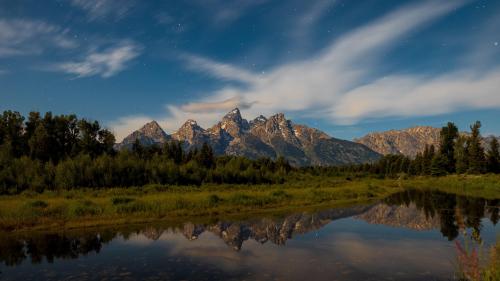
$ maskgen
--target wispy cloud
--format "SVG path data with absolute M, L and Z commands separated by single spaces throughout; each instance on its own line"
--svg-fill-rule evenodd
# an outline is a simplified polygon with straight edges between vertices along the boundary
M 206 113 L 213 112 L 228 111 L 233 109 L 237 107 L 241 109 L 247 109 L 251 107 L 252 103 L 245 102 L 237 98 L 232 98 L 219 102 L 199 102 L 189 103 L 181 107 L 182 111 L 193 113 Z
M 182 55 L 183 59 L 187 62 L 187 67 L 193 70 L 198 71 L 204 71 L 208 75 L 226 80 L 238 81 L 251 84 L 256 83 L 261 79 L 253 73 L 237 67 L 233 66 L 229 64 L 217 62 L 209 59 L 197 56 L 191 55 Z
M 76 61 L 62 62 L 51 67 L 51 70 L 60 71 L 70 74 L 74 74 L 78 78 L 93 76 L 97 75 L 106 78 L 110 77 L 122 71 L 126 68 L 128 63 L 141 54 L 141 47 L 135 43 L 127 41 L 102 50 L 94 50 L 85 56 L 82 60 Z
M 134 0 L 69 0 L 72 5 L 81 9 L 88 13 L 88 20 L 101 20 L 107 17 L 111 17 L 117 20 L 119 20 L 126 16 L 133 7 L 135 3 Z
M 269 1 L 267 0 L 235 0 L 231 1 L 219 0 L 190 0 L 195 4 L 204 8 L 208 13 L 212 19 L 214 23 L 219 25 L 228 24 L 237 20 L 244 15 L 245 12 L 252 8 L 263 4 Z
M 227 105 L 240 104 L 247 105 L 244 114 L 251 117 L 261 114 L 271 114 L 281 111 L 292 112 L 310 117 L 323 118 L 339 124 L 352 124 L 361 120 L 393 116 L 418 116 L 445 113 L 464 108 L 480 108 L 500 106 L 500 97 L 492 90 L 500 88 L 500 71 L 483 72 L 468 68 L 430 78 L 416 75 L 403 75 L 395 74 L 384 77 L 377 76 L 379 59 L 393 48 L 399 39 L 427 26 L 435 20 L 465 5 L 467 1 L 427 1 L 416 4 L 404 6 L 370 23 L 353 30 L 336 39 L 320 53 L 306 60 L 283 64 L 268 71 L 264 74 L 251 72 L 236 66 L 196 56 L 182 56 L 189 68 L 215 77 L 224 81 L 238 81 L 242 86 L 229 85 L 206 95 L 203 99 L 183 106 L 167 105 L 167 117 L 159 118 L 160 123 L 168 129 L 177 127 L 187 118 L 197 118 L 204 123 L 213 124 L 227 109 Z
M 51 47 L 66 49 L 74 48 L 78 46 L 77 42 L 73 40 L 68 36 L 69 30 L 41 21 L 21 19 L 0 19 L 0 57 L 25 55 L 38 54 Z

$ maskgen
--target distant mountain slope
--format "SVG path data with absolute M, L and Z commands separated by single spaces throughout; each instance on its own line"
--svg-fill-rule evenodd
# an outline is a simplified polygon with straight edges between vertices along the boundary
M 260 116 L 249 122 L 242 118 L 240 111 L 236 108 L 224 116 L 222 120 L 209 129 L 202 128 L 193 120 L 188 120 L 175 132 L 170 136 L 159 130 L 156 122 L 149 123 L 139 130 L 126 137 L 122 143 L 116 146 L 120 148 L 130 148 L 137 138 L 144 145 L 160 144 L 170 139 L 183 142 L 185 149 L 199 147 L 206 142 L 212 146 L 216 154 L 221 154 L 243 156 L 255 159 L 261 157 L 277 158 L 279 156 L 283 156 L 294 165 L 298 166 L 315 165 L 336 165 L 371 162 L 376 160 L 381 156 L 364 145 L 331 137 L 319 130 L 302 125 L 294 124 L 281 113 L 268 117 Z
M 390 154 L 403 154 L 414 158 L 418 152 L 422 152 L 425 148 L 426 145 L 433 145 L 437 147 L 439 145 L 440 131 L 441 129 L 427 126 L 419 126 L 401 130 L 393 130 L 382 132 L 378 132 L 370 133 L 363 137 L 353 140 L 358 143 L 363 144 L 375 151 L 383 155 Z
M 426 145 L 433 145 L 437 148 L 439 148 L 440 136 L 440 128 L 425 126 L 418 126 L 401 130 L 391 130 L 383 132 L 378 132 L 370 133 L 354 141 L 358 143 L 363 144 L 375 151 L 383 155 L 392 154 L 401 154 L 414 158 L 418 152 L 423 152 Z M 489 143 L 494 136 L 483 137 L 483 146 L 487 151 L 489 148 Z M 467 133 L 463 132 L 461 134 L 467 135 Z

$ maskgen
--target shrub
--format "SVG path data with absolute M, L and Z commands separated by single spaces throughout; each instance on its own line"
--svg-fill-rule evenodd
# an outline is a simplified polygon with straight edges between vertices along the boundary
M 218 205 L 222 200 L 220 197 L 214 194 L 213 194 L 208 197 L 208 204 L 210 207 L 214 207 Z
M 115 205 L 127 204 L 134 201 L 135 200 L 134 198 L 126 197 L 113 197 L 111 200 L 112 204 Z
M 117 213 L 128 214 L 148 211 L 150 209 L 148 205 L 146 203 L 139 201 L 135 201 L 125 204 L 120 204 L 116 206 Z
M 49 204 L 46 202 L 42 200 L 35 200 L 37 201 L 32 201 L 27 203 L 27 206 L 33 208 L 38 208 L 42 209 L 48 207 Z
M 276 197 L 282 199 L 286 199 L 291 198 L 291 195 L 282 190 L 276 190 L 272 192 L 271 191 L 271 196 Z
M 83 201 L 77 201 L 76 204 L 75 204 L 70 207 L 69 214 L 72 216 L 80 217 L 85 216 L 93 216 L 101 214 L 104 210 L 99 206 L 93 202 L 89 200 L 85 200 Z

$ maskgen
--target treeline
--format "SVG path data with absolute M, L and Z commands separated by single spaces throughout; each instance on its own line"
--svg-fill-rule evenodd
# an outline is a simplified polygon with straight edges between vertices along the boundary
M 180 142 L 170 142 L 161 147 L 143 147 L 137 141 L 131 150 L 115 151 L 113 147 L 115 143 L 115 136 L 108 130 L 102 129 L 99 122 L 79 119 L 74 115 L 62 115 L 54 116 L 49 112 L 42 117 L 39 112 L 31 112 L 27 119 L 17 112 L 5 111 L 0 116 L 0 193 L 18 193 L 28 189 L 39 191 L 47 189 L 66 189 L 86 187 L 93 188 L 143 186 L 149 184 L 174 185 L 199 185 L 205 183 L 240 183 L 244 184 L 273 183 L 280 183 L 284 181 L 285 176 L 292 168 L 282 157 L 274 161 L 267 159 L 251 160 L 240 157 L 215 156 L 210 146 L 205 144 L 201 148 L 184 151 Z
M 414 176 L 421 175 L 442 176 L 450 174 L 469 174 L 500 173 L 500 163 L 499 144 L 497 139 L 493 137 L 488 144 L 488 151 L 483 146 L 483 139 L 480 133 L 481 123 L 478 121 L 470 126 L 471 132 L 468 134 L 460 134 L 458 128 L 454 123 L 450 122 L 440 130 L 440 140 L 439 149 L 431 145 L 426 147 L 422 153 L 418 153 L 414 159 L 408 157 L 403 155 L 387 155 L 383 157 L 377 162 L 360 165 L 355 165 L 336 167 L 314 167 L 304 169 L 317 175 L 355 173 L 363 173 L 379 175 L 381 177 L 396 177 L 402 175 L 410 175 Z

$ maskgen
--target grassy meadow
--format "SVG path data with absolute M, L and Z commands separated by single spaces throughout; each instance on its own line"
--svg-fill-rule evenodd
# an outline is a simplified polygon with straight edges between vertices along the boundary
M 0 196 L 0 229 L 6 231 L 17 231 L 38 229 L 71 228 L 147 222 L 169 220 L 173 221 L 188 217 L 216 217 L 297 210 L 314 207 L 331 207 L 369 202 L 409 188 L 415 189 L 433 189 L 451 193 L 495 199 L 500 197 L 500 175 L 430 177 L 420 177 L 405 179 L 380 179 L 365 177 L 351 179 L 342 177 L 318 177 L 307 175 L 291 175 L 285 184 L 259 185 L 220 185 L 184 186 L 170 186 L 152 185 L 134 188 L 88 189 L 79 189 L 55 191 L 46 191 L 42 193 L 26 191 L 18 195 Z

